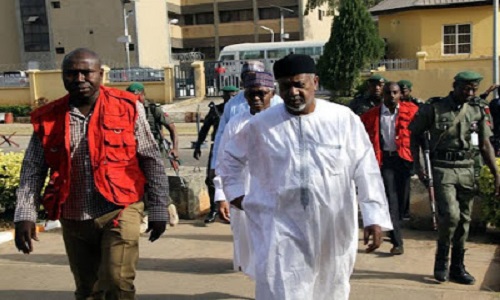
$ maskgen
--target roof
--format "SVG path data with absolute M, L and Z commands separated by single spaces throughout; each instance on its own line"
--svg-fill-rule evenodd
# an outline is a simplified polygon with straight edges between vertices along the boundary
M 419 9 L 442 8 L 466 6 L 491 5 L 492 0 L 386 0 L 373 7 L 369 11 L 374 15 L 379 15 L 392 13 L 402 11 Z

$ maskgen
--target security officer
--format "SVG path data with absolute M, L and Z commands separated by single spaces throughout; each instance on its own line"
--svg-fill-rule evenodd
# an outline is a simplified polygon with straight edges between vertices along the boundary
M 351 100 L 348 106 L 354 113 L 360 116 L 366 112 L 370 109 L 382 103 L 382 90 L 386 79 L 378 74 L 374 74 L 367 80 L 368 90 L 368 94 L 360 95 Z
M 423 101 L 419 99 L 414 97 L 411 95 L 412 89 L 412 82 L 408 80 L 401 80 L 397 82 L 400 87 L 401 93 L 401 97 L 400 101 L 405 102 L 405 101 L 409 101 L 413 103 L 418 106 L 422 105 Z
M 162 151 L 167 150 L 163 148 L 162 141 L 163 138 L 162 133 L 162 125 L 168 130 L 172 144 L 170 154 L 177 158 L 178 156 L 178 136 L 175 125 L 169 118 L 167 113 L 164 112 L 160 106 L 160 105 L 150 101 L 145 98 L 145 92 L 144 85 L 140 83 L 136 82 L 130 85 L 126 90 L 139 96 L 139 101 L 143 103 L 148 121 L 152 132 L 155 139 L 158 143 Z
M 150 101 L 145 98 L 145 89 L 143 84 L 136 82 L 134 82 L 127 87 L 127 91 L 138 95 L 138 100 L 143 104 L 150 129 L 156 141 L 163 156 L 171 155 L 174 159 L 178 159 L 178 137 L 175 125 L 168 117 L 168 114 L 163 111 L 159 104 Z M 169 222 L 171 226 L 175 226 L 179 221 L 177 210 L 171 199 L 169 197 L 168 204 L 168 210 L 170 217 Z M 163 144 L 162 126 L 164 126 L 169 132 L 172 145 L 169 153 L 166 153 L 166 150 Z
M 447 97 L 441 98 L 437 97 L 429 99 L 425 104 L 421 106 L 414 120 L 410 125 L 412 153 L 420 180 L 424 180 L 426 175 L 420 161 L 419 151 L 423 141 L 423 135 L 425 131 L 430 131 L 430 142 L 431 158 L 438 215 L 438 235 L 437 248 L 434 267 L 434 276 L 436 280 L 443 282 L 449 279 L 461 284 L 475 284 L 475 278 L 465 270 L 464 262 L 465 242 L 468 236 L 472 204 L 472 200 L 475 194 L 474 183 L 474 146 L 480 151 L 484 160 L 494 175 L 496 196 L 499 191 L 500 179 L 495 162 L 494 151 L 489 139 L 492 134 L 489 113 L 484 104 L 476 94 L 479 82 L 484 78 L 479 74 L 474 72 L 460 72 L 454 77 L 453 90 Z M 450 245 L 452 246 L 451 265 L 448 272 L 448 257 Z
M 234 86 L 226 86 L 222 89 L 223 93 L 223 103 L 216 105 L 212 101 L 209 105 L 210 109 L 208 113 L 205 117 L 203 125 L 198 134 L 198 138 L 194 149 L 193 157 L 198 160 L 201 155 L 201 146 L 204 142 L 211 127 L 213 126 L 213 129 L 211 137 L 211 141 L 213 142 L 219 125 L 219 121 L 224 111 L 225 104 L 238 93 L 239 89 Z M 217 214 L 217 208 L 215 202 L 215 188 L 212 180 L 208 173 L 211 168 L 210 165 L 213 153 L 213 143 L 210 148 L 207 170 L 207 175 L 205 181 L 208 189 L 210 200 L 210 212 L 206 215 L 205 223 L 211 223 L 215 221 Z

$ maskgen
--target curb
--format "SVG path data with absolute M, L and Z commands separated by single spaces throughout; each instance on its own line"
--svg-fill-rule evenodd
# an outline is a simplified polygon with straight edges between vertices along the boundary
M 36 232 L 43 232 L 48 231 L 62 227 L 59 221 L 49 221 L 45 223 L 37 223 L 36 226 Z M 14 239 L 14 232 L 16 232 L 12 229 L 2 232 L 0 232 L 0 244 L 8 242 Z

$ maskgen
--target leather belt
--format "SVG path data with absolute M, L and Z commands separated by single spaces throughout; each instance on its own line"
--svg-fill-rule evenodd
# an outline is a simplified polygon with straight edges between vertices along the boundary
M 473 158 L 473 154 L 471 152 L 459 151 L 450 151 L 448 152 L 435 152 L 432 158 L 438 160 L 453 161 L 468 160 Z
M 384 149 L 383 154 L 384 155 L 382 156 L 387 157 L 399 156 L 399 153 L 396 151 L 385 151 Z

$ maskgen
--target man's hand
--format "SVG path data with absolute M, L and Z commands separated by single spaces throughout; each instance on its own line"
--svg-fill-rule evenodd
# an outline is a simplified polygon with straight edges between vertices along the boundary
M 241 210 L 243 210 L 242 203 L 244 199 L 244 195 L 240 196 L 234 199 L 230 202 L 230 204 Z
M 149 239 L 149 241 L 153 242 L 157 240 L 164 232 L 166 229 L 166 221 L 149 221 L 148 223 L 148 227 L 146 231 L 146 233 L 152 232 L 151 233 Z
M 33 250 L 33 246 L 31 239 L 38 241 L 38 236 L 37 238 L 35 223 L 30 221 L 20 221 L 15 223 L 15 244 L 17 249 L 25 254 L 30 254 Z
M 169 155 L 175 159 L 178 159 L 179 158 L 178 151 L 177 149 L 171 149 L 169 153 Z
M 426 173 L 425 173 L 424 169 L 420 168 L 417 168 L 416 173 L 420 181 L 425 185 L 428 185 L 426 184 L 428 177 Z
M 370 253 L 374 251 L 375 249 L 379 248 L 382 242 L 382 231 L 380 226 L 375 224 L 364 228 L 364 245 L 367 245 L 369 241 L 370 236 L 373 236 L 373 243 L 368 245 L 369 246 L 365 249 L 366 253 Z
M 199 160 L 199 157 L 201 157 L 201 150 L 199 146 L 196 146 L 194 150 L 193 157 L 197 160 Z
M 219 218 L 224 221 L 226 222 L 230 222 L 230 207 L 226 200 L 218 202 L 219 204 L 218 213 L 219 211 Z

